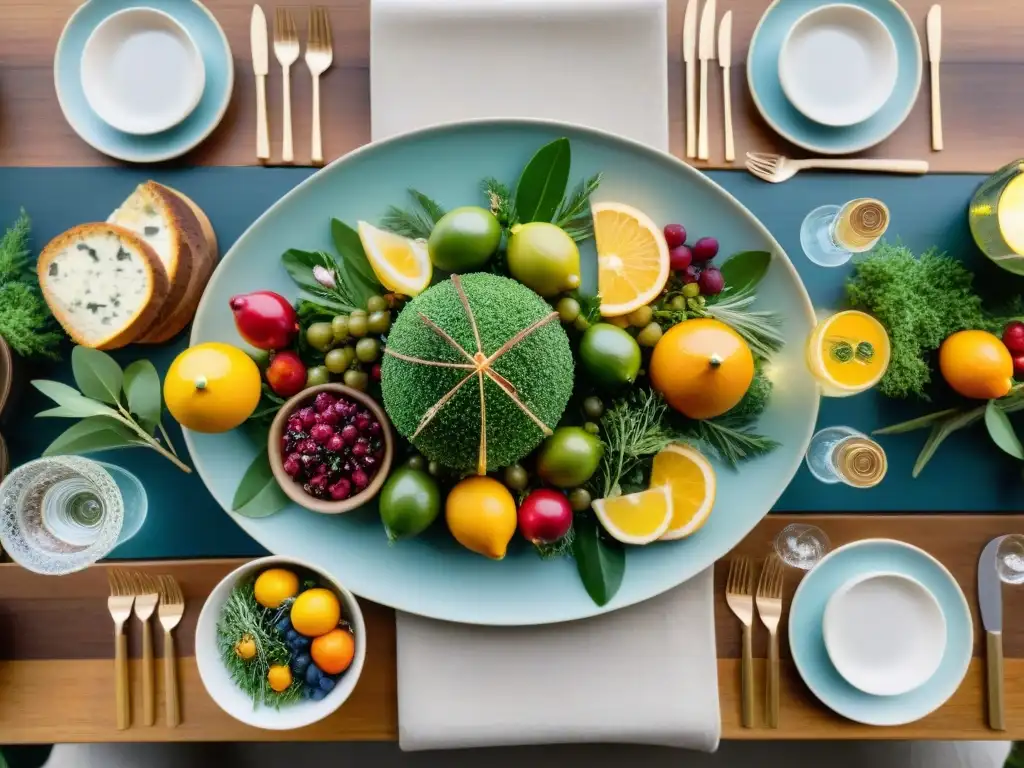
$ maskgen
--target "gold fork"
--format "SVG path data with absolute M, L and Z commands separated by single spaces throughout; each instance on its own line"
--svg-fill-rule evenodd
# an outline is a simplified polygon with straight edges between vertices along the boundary
M 134 606 L 135 617 L 141 622 L 143 631 L 143 643 L 142 647 L 143 657 L 143 704 L 144 724 L 151 727 L 155 722 L 155 697 L 152 630 L 150 621 L 158 602 L 158 588 L 153 578 L 147 574 L 137 572 L 131 575 L 136 596 Z
M 332 36 L 328 11 L 324 6 L 310 7 L 308 38 L 305 56 L 305 61 L 310 71 L 312 78 L 313 95 L 311 160 L 313 164 L 319 165 L 324 163 L 321 134 L 320 89 L 320 77 L 331 65 L 333 61 Z
M 184 612 L 184 600 L 180 587 L 170 575 L 160 575 L 159 580 L 160 592 L 159 619 L 164 631 L 164 660 L 165 706 L 168 726 L 177 726 L 180 722 L 180 713 L 175 650 L 173 637 L 171 632 L 179 623 Z
M 283 80 L 283 136 L 282 161 L 286 163 L 294 163 L 290 81 L 290 67 L 297 61 L 300 51 L 296 26 L 291 12 L 286 9 L 278 8 L 275 13 L 274 34 L 274 53 L 282 68 Z
M 773 553 L 765 562 L 760 575 L 756 597 L 756 607 L 762 622 L 769 632 L 769 647 L 768 666 L 766 678 L 766 720 L 769 728 L 778 728 L 779 714 L 779 646 L 777 633 L 782 611 L 782 600 L 784 573 L 781 560 Z
M 108 609 L 114 622 L 115 648 L 115 689 L 116 723 L 119 730 L 127 729 L 130 724 L 130 709 L 127 652 L 127 640 L 124 630 L 124 624 L 130 618 L 135 597 L 129 576 L 120 570 L 111 569 L 107 572 L 110 591 L 108 599 Z
M 731 560 L 726 589 L 726 599 L 729 607 L 742 624 L 742 659 L 741 668 L 742 702 L 741 714 L 743 727 L 753 728 L 753 683 L 752 660 L 752 630 L 754 607 L 754 585 L 752 565 L 748 557 L 740 556 Z
M 808 169 L 822 169 L 883 172 L 906 174 L 923 174 L 928 172 L 929 166 L 927 161 L 884 159 L 851 159 L 817 158 L 798 160 L 787 158 L 778 154 L 747 152 L 746 169 L 760 179 L 773 183 L 783 182 L 791 178 L 800 171 Z

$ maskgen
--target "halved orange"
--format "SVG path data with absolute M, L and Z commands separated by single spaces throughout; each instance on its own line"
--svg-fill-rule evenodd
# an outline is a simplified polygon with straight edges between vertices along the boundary
M 709 461 L 701 454 L 690 446 L 673 443 L 654 457 L 650 482 L 652 486 L 666 485 L 671 489 L 673 516 L 666 531 L 660 536 L 660 540 L 672 540 L 686 537 L 698 530 L 707 520 L 714 504 L 716 489 L 715 473 Z
M 635 208 L 621 203 L 604 202 L 592 204 L 595 240 L 598 257 L 598 287 L 602 303 L 600 309 L 602 316 L 611 317 L 624 315 L 652 302 L 661 292 L 669 276 L 669 250 L 662 231 L 647 215 Z
M 359 236 L 368 260 L 374 272 L 382 285 L 390 291 L 408 296 L 416 296 L 429 286 L 432 275 L 432 265 L 425 242 L 410 239 L 378 228 L 364 221 L 359 221 L 357 226 Z
M 661 485 L 641 492 L 596 500 L 591 505 L 605 530 L 614 538 L 623 543 L 643 545 L 657 540 L 667 529 L 672 519 L 673 505 L 671 489 L 669 485 Z

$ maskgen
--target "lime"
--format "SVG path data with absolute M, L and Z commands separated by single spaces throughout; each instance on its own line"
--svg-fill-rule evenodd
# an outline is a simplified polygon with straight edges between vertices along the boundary
M 543 222 L 533 222 L 512 227 L 507 248 L 507 264 L 511 276 L 545 298 L 580 286 L 580 255 L 577 245 L 566 232 L 554 224 Z
M 433 264 L 441 269 L 458 273 L 478 270 L 488 261 L 497 249 L 501 238 L 501 227 L 496 218 L 490 211 L 479 207 L 467 206 L 454 209 L 446 214 L 435 224 L 428 241 L 428 253 Z
M 408 467 L 403 467 L 396 470 L 389 476 L 380 493 L 379 506 L 382 523 L 390 541 L 414 537 L 427 528 L 439 514 L 441 507 L 440 493 L 436 480 L 426 472 Z
M 538 475 L 545 481 L 560 488 L 570 488 L 581 485 L 591 477 L 599 465 L 603 452 L 603 445 L 599 439 L 580 427 L 565 426 L 556 428 L 553 434 L 543 442 L 538 452 L 536 465 Z
M 608 323 L 596 323 L 584 333 L 580 343 L 579 352 L 581 361 L 588 374 L 598 385 L 609 389 L 634 382 L 641 363 L 640 348 L 636 340 L 624 330 Z

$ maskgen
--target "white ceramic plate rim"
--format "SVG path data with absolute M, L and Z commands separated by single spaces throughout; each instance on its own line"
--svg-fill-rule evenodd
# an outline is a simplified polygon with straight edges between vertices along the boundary
M 973 637 L 974 625 L 969 606 L 962 589 L 949 570 L 938 560 L 925 550 L 908 543 L 892 539 L 872 538 L 852 542 L 839 547 L 829 553 L 818 563 L 817 567 L 841 552 L 861 547 L 882 544 L 899 546 L 923 556 L 937 566 L 955 587 L 960 598 L 959 604 L 970 635 Z M 938 702 L 928 711 L 914 714 L 910 719 L 890 720 L 867 718 L 855 718 L 844 712 L 833 711 L 845 718 L 868 725 L 877 726 L 893 726 L 904 725 L 922 719 L 944 705 L 947 699 Z M 826 696 L 809 680 L 798 654 L 792 654 L 793 661 L 803 682 L 822 704 L 831 709 Z M 969 668 L 973 653 L 973 642 L 968 644 L 966 654 L 962 661 L 958 687 Z M 792 633 L 792 606 L 795 605 L 807 582 L 806 576 L 800 582 L 791 601 L 790 617 L 788 630 Z
M 54 87 L 63 116 L 78 136 L 89 145 L 106 156 L 132 163 L 153 163 L 162 162 L 180 157 L 193 149 L 205 140 L 221 123 L 229 105 L 233 91 L 235 75 L 233 54 L 228 39 L 218 21 L 205 5 L 198 0 L 186 0 L 193 3 L 207 15 L 217 29 L 224 47 L 228 51 L 227 80 L 222 101 L 215 117 L 210 123 L 209 128 L 188 145 L 183 145 L 167 152 L 155 154 L 116 153 L 92 141 L 84 135 L 73 114 L 68 110 L 62 97 L 59 73 L 59 62 L 63 53 L 63 48 L 68 30 L 72 27 L 80 13 L 84 12 L 90 0 L 86 0 L 69 18 L 63 29 L 59 39 L 54 57 Z
M 917 63 L 917 76 L 913 95 L 900 119 L 889 132 L 867 142 L 840 149 L 825 148 L 809 142 L 802 141 L 785 131 L 771 118 L 762 105 L 756 89 L 749 85 L 753 82 L 752 65 L 752 56 L 748 55 L 746 65 L 748 90 L 760 115 L 773 130 L 785 139 L 802 148 L 825 155 L 846 155 L 856 153 L 877 145 L 888 138 L 903 125 L 918 100 L 922 78 L 923 62 L 919 35 L 913 21 L 902 6 L 894 0 L 887 0 L 904 16 L 915 40 L 915 44 L 913 54 Z M 748 51 L 753 50 L 765 20 L 778 4 L 790 0 L 773 0 L 759 20 L 748 47 Z
M 568 122 L 531 118 L 479 118 L 432 125 L 362 146 L 337 159 L 299 183 L 259 216 L 239 237 L 217 265 L 218 271 L 232 258 L 251 232 L 278 204 L 301 191 L 319 175 L 335 165 L 370 149 L 460 127 L 487 126 L 538 126 L 554 131 L 567 128 L 579 133 L 589 134 L 599 139 L 623 144 L 639 152 L 677 166 L 682 172 L 700 177 L 703 183 L 710 183 L 715 191 L 730 201 L 784 258 L 776 260 L 802 288 L 803 299 L 794 309 L 795 313 L 802 313 L 812 329 L 816 324 L 814 309 L 802 280 L 785 250 L 757 217 L 731 193 L 679 158 L 636 141 L 609 132 Z M 557 623 L 588 618 L 630 606 L 655 597 L 689 580 L 727 554 L 744 537 L 740 535 L 730 544 L 709 549 L 710 556 L 704 566 L 677 582 L 645 596 L 600 606 L 593 604 L 588 612 L 577 613 L 564 618 L 534 622 L 521 622 L 510 616 L 508 620 L 483 622 L 459 620 L 454 623 L 496 626 L 526 626 Z M 795 437 L 800 447 L 787 471 L 790 477 L 795 476 L 801 465 L 815 427 L 820 404 L 820 386 L 819 395 L 812 403 L 808 430 Z M 365 599 L 428 618 L 444 619 L 436 615 L 419 611 L 414 606 L 397 605 L 362 587 L 358 595 Z M 249 526 L 247 518 L 231 511 L 222 504 L 223 508 L 248 535 L 269 550 L 274 543 L 259 533 L 258 526 Z M 209 492 L 208 471 L 196 455 L 191 430 L 182 429 L 184 440 L 197 473 Z M 211 294 L 205 290 L 195 313 L 201 314 Z M 784 488 L 766 504 L 766 516 L 785 489 Z M 190 335 L 190 345 L 200 343 L 194 323 Z M 748 533 L 763 517 L 741 533 Z
M 929 680 L 940 667 L 948 641 L 946 620 L 940 604 L 934 594 L 918 580 L 901 572 L 880 570 L 863 573 L 850 579 L 842 585 L 827 600 L 822 619 L 823 638 L 826 649 L 834 667 L 845 680 L 853 686 L 866 693 L 877 696 L 898 696 L 916 689 Z M 843 671 L 832 652 L 836 646 L 836 629 L 830 629 L 830 616 L 835 617 L 837 609 L 837 601 L 849 594 L 851 590 L 867 581 L 881 578 L 899 580 L 913 585 L 921 595 L 924 602 L 934 609 L 942 626 L 942 636 L 941 651 L 935 664 L 927 676 L 911 685 L 887 690 L 865 686 Z
M 291 730 L 307 726 L 328 717 L 350 698 L 360 679 L 366 656 L 367 636 L 363 615 L 355 596 L 322 568 L 315 567 L 295 557 L 272 555 L 246 562 L 221 579 L 204 601 L 195 629 L 195 654 L 198 671 L 206 693 L 226 714 L 245 724 L 266 730 Z M 291 565 L 317 574 L 331 582 L 331 586 L 340 593 L 345 604 L 352 609 L 350 616 L 343 616 L 351 625 L 357 639 L 355 656 L 344 676 L 354 676 L 351 689 L 345 696 L 334 695 L 342 690 L 337 687 L 322 700 L 313 704 L 303 701 L 287 709 L 273 711 L 262 705 L 258 708 L 246 708 L 245 716 L 226 707 L 219 693 L 214 691 L 207 676 L 211 674 L 213 665 L 223 665 L 217 649 L 200 651 L 201 635 L 209 623 L 216 623 L 217 617 L 212 616 L 211 596 L 221 589 L 238 581 L 244 573 L 260 570 L 265 567 Z M 257 716 L 263 712 L 272 712 L 273 722 L 263 722 Z M 216 626 L 212 632 L 216 638 Z M 305 718 L 298 716 L 306 712 Z M 229 685 L 235 684 L 228 678 Z

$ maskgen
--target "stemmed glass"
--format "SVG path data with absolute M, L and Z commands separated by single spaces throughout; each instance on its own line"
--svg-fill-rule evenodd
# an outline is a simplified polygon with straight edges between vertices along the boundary
M 774 542 L 774 550 L 781 560 L 789 566 L 808 571 L 812 569 L 829 551 L 831 547 L 829 539 L 823 530 L 816 526 L 799 523 L 793 523 L 784 527 L 776 536 Z
M 849 261 L 853 254 L 870 250 L 884 234 L 889 220 L 889 209 L 880 201 L 866 198 L 853 199 L 842 206 L 832 205 L 821 206 L 811 211 L 805 218 L 801 226 L 800 239 L 805 254 L 813 263 L 827 267 L 838 267 Z

